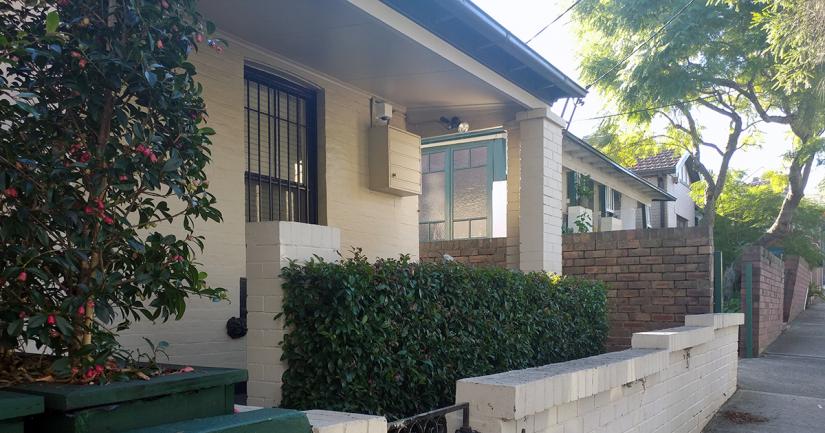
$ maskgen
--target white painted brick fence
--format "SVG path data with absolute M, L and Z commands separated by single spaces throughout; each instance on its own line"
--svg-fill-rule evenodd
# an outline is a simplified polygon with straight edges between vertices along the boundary
M 675 433 L 700 432 L 718 409 L 736 391 L 738 356 L 738 326 L 744 323 L 744 315 L 738 314 L 711 314 L 687 316 L 685 327 L 633 334 L 632 349 L 547 366 L 459 380 L 457 384 L 456 402 L 470 402 L 471 426 L 481 433 Z
M 281 344 L 286 331 L 282 317 L 275 321 L 274 316 L 282 312 L 283 296 L 280 274 L 281 268 L 287 265 L 289 260 L 307 261 L 316 255 L 330 261 L 337 260 L 340 247 L 340 231 L 333 227 L 280 221 L 247 223 L 246 232 L 248 333 L 246 337 L 247 343 L 247 367 L 249 374 L 247 389 L 249 405 L 266 407 L 277 406 L 281 400 L 282 376 L 287 366 L 281 359 L 282 351 Z

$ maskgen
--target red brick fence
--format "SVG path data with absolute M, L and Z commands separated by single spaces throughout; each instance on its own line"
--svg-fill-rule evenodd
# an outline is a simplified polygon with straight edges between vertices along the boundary
M 805 309 L 808 295 L 808 289 L 812 281 L 813 273 L 804 259 L 794 256 L 785 257 L 784 261 L 761 247 L 751 246 L 743 251 L 740 261 L 742 280 L 740 298 L 741 311 L 747 311 L 745 272 L 747 263 L 751 266 L 753 314 L 752 334 L 753 348 L 753 355 L 759 355 L 781 334 L 784 324 L 793 320 Z M 740 347 L 744 347 L 746 336 L 746 327 L 741 327 Z
M 684 315 L 709 313 L 713 311 L 712 295 L 713 291 L 712 274 L 713 265 L 712 240 L 709 229 L 702 227 L 682 228 L 631 230 L 563 235 L 563 272 L 567 275 L 576 275 L 603 281 L 608 285 L 608 306 L 610 327 L 607 345 L 608 350 L 618 350 L 630 347 L 632 333 L 681 326 L 684 322 Z
M 507 267 L 506 253 L 507 249 L 507 238 L 488 238 L 486 239 L 470 239 L 426 242 L 421 242 L 419 247 L 420 259 L 424 261 L 442 261 L 445 254 L 451 256 L 457 262 L 473 265 L 486 266 Z

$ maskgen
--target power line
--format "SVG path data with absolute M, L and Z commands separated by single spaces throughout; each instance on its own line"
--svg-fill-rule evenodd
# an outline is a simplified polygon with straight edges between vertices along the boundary
M 583 0 L 576 0 L 566 9 L 558 16 L 549 23 L 542 28 L 534 35 L 525 42 L 525 44 L 528 44 L 540 35 L 552 25 L 563 17 Z
M 591 83 L 586 86 L 586 89 L 588 89 L 621 66 L 631 57 L 656 37 L 666 28 L 690 6 L 696 1 L 694 0 L 689 0 L 669 19 L 661 26 L 648 38 L 636 47 L 626 56 L 612 67 L 597 78 Z
M 681 101 L 674 103 L 655 107 L 639 109 L 630 111 L 605 115 L 582 119 L 574 120 L 572 121 L 581 121 L 598 120 L 635 114 L 659 110 L 665 108 L 675 107 L 676 106 L 687 103 L 696 102 L 702 100 L 707 100 L 716 97 L 713 95 L 710 96 L 700 97 L 692 99 Z
M 616 113 L 588 118 L 575 120 L 572 120 L 573 122 L 578 121 L 582 121 L 597 120 L 623 116 L 659 110 L 665 108 L 675 107 L 683 104 L 687 104 L 700 101 L 706 101 L 717 98 L 721 96 L 729 95 L 734 92 L 733 88 L 729 90 L 712 95 L 683 100 L 668 104 L 655 107 L 645 108 L 624 112 Z M 758 95 L 762 93 L 757 93 Z

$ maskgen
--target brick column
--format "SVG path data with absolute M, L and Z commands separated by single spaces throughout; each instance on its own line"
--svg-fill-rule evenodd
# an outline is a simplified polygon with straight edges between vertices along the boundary
M 280 269 L 287 265 L 289 259 L 308 260 L 317 255 L 329 261 L 337 260 L 337 251 L 340 247 L 340 232 L 337 228 L 299 223 L 272 221 L 274 222 L 246 223 L 246 232 L 248 332 L 246 337 L 247 351 L 247 367 L 249 374 L 247 389 L 247 405 L 268 407 L 278 406 L 281 400 L 282 376 L 287 366 L 281 359 L 282 351 L 280 346 L 286 331 L 283 318 L 274 319 L 275 315 L 282 312 L 283 294 L 280 277 Z
M 527 271 L 545 271 L 562 273 L 562 254 L 561 221 L 563 196 L 562 191 L 562 139 L 563 121 L 546 108 L 517 113 L 516 119 L 519 123 L 521 152 L 519 235 L 520 240 L 519 253 L 519 264 L 521 269 Z

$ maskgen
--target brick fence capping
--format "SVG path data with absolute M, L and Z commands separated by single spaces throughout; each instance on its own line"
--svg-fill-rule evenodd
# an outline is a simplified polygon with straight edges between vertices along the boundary
M 712 298 L 713 240 L 710 228 L 700 227 L 633 230 L 570 234 L 563 235 L 563 274 L 604 281 L 608 288 L 608 309 L 610 328 L 607 344 L 608 350 L 618 350 L 630 347 L 632 333 L 679 326 L 687 314 L 703 314 L 712 312 Z
M 691 315 L 686 317 L 685 326 L 632 335 L 632 349 L 540 367 L 460 380 L 457 382 L 456 401 L 470 403 L 470 426 L 481 433 L 619 432 L 633 431 L 700 432 L 718 409 L 737 389 L 737 348 L 738 327 L 745 322 L 742 313 Z

